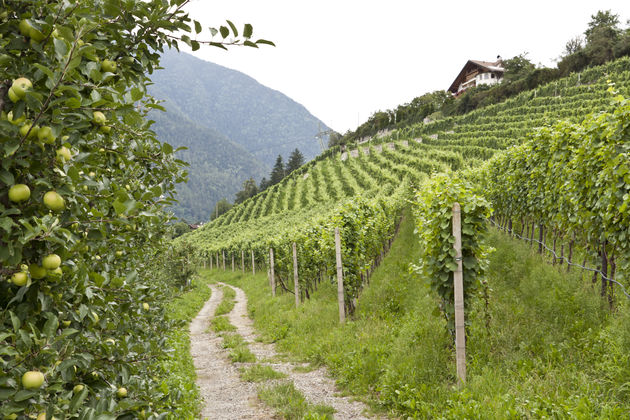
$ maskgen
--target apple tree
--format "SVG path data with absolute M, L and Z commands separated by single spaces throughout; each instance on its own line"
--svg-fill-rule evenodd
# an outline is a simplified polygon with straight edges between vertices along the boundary
M 176 401 L 177 390 L 168 389 L 159 362 L 165 352 L 164 333 L 169 327 L 161 308 L 171 287 L 166 278 L 152 276 L 168 218 L 163 208 L 174 200 L 174 184 L 185 179 L 184 163 L 175 158 L 172 146 L 159 142 L 146 115 L 159 104 L 145 92 L 151 72 L 159 66 L 160 51 L 183 42 L 196 49 L 203 43 L 214 46 L 271 44 L 266 40 L 251 41 L 252 27 L 246 24 L 240 34 L 231 22 L 217 29 L 209 28 L 209 40 L 194 40 L 203 29 L 183 11 L 186 0 L 0 0 L 0 418 L 162 418 Z

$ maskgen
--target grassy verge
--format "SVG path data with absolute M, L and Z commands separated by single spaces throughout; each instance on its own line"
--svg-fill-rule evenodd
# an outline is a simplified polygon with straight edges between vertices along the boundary
M 242 379 L 248 382 L 262 382 L 270 380 L 286 378 L 286 374 L 276 371 L 272 367 L 265 365 L 255 364 L 248 367 L 243 367 L 239 369 L 240 375 Z
M 227 286 L 222 287 L 223 294 L 223 298 L 221 302 L 217 307 L 215 311 L 215 316 L 225 315 L 232 311 L 235 304 L 235 300 L 236 292 L 231 287 Z
M 287 420 L 318 419 L 331 419 L 334 412 L 332 407 L 320 404 L 316 405 L 309 403 L 301 392 L 295 388 L 292 382 L 282 383 L 282 384 L 267 386 L 262 386 L 259 388 L 258 395 L 261 400 L 271 407 L 275 409 L 278 415 Z
M 351 394 L 365 396 L 374 408 L 413 418 L 623 418 L 630 409 L 630 306 L 623 296 L 618 296 L 618 309 L 612 313 L 606 309 L 588 275 L 575 270 L 569 273 L 548 264 L 525 244 L 492 230 L 488 239 L 495 248 L 488 274 L 491 291 L 487 309 L 481 300 L 475 300 L 468 322 L 468 383 L 462 390 L 455 387 L 455 370 L 451 336 L 446 333 L 443 319 L 433 313 L 438 301 L 424 279 L 410 272 L 409 263 L 416 262 L 419 251 L 410 214 L 406 214 L 400 233 L 385 261 L 374 274 L 370 285 L 361 296 L 356 315 L 343 326 L 337 323 L 336 284 L 325 281 L 311 299 L 295 310 L 292 294 L 271 298 L 265 275 L 233 278 L 229 281 L 245 290 L 249 300 L 249 311 L 265 341 L 274 342 L 278 350 L 287 352 L 302 361 L 327 365 L 341 386 Z
M 195 383 L 196 377 L 195 369 L 190 351 L 190 342 L 188 325 L 210 297 L 211 291 L 208 285 L 210 279 L 207 272 L 193 279 L 191 289 L 181 295 L 167 306 L 167 318 L 179 321 L 177 328 L 171 330 L 167 338 L 168 345 L 174 349 L 163 362 L 163 367 L 170 375 L 163 384 L 164 389 L 178 389 L 177 410 L 171 414 L 170 418 L 177 419 L 193 419 L 198 418 L 201 407 L 201 401 L 199 391 Z

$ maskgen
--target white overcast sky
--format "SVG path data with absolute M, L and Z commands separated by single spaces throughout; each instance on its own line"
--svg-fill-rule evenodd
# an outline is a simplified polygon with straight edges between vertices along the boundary
M 567 40 L 583 33 L 592 15 L 599 10 L 610 10 L 619 15 L 623 28 L 630 17 L 630 0 L 554 1 L 490 1 L 320 0 L 316 1 L 280 0 L 231 0 L 227 1 L 193 0 L 187 9 L 191 17 L 201 22 L 204 27 L 225 24 L 225 18 L 233 21 L 240 30 L 246 22 L 254 26 L 254 38 L 265 38 L 275 42 L 277 47 L 247 48 L 232 48 L 227 52 L 214 48 L 202 48 L 193 54 L 198 57 L 245 73 L 264 85 L 283 93 L 300 103 L 330 127 L 342 133 L 365 121 L 373 112 L 393 108 L 424 93 L 447 88 L 468 59 L 494 61 L 498 54 L 507 59 L 525 51 L 534 63 L 551 66 L 563 50 Z

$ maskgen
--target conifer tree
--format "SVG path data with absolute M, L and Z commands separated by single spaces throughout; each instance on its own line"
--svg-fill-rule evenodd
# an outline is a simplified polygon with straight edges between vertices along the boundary
M 280 182 L 284 178 L 285 174 L 285 169 L 282 156 L 278 155 L 276 162 L 272 171 L 270 175 L 270 179 L 269 184 L 271 186 L 276 184 Z
M 295 170 L 299 168 L 304 164 L 305 160 L 304 155 L 296 148 L 291 154 L 287 163 L 286 170 L 287 175 L 291 173 Z

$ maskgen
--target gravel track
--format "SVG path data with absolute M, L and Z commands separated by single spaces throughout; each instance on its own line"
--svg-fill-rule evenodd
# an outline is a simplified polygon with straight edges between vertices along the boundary
M 208 329 L 210 322 L 214 315 L 216 308 L 221 301 L 223 296 L 221 289 L 211 285 L 212 293 L 210 298 L 190 325 L 191 354 L 193 359 L 197 375 L 197 383 L 204 401 L 201 418 L 215 420 L 256 419 L 273 419 L 274 415 L 272 410 L 262 404 L 257 398 L 256 385 L 242 381 L 239 376 L 237 368 L 227 358 L 227 353 L 221 346 L 222 339 L 213 332 Z
M 265 360 L 276 358 L 277 354 L 272 344 L 267 344 L 256 341 L 257 337 L 253 327 L 253 323 L 247 313 L 247 298 L 243 290 L 237 287 L 229 286 L 236 291 L 235 306 L 228 316 L 230 323 L 236 327 L 238 332 L 248 344 L 251 351 L 262 364 L 271 366 L 276 370 L 286 374 L 290 380 L 294 383 L 295 387 L 303 393 L 309 402 L 316 404 L 324 404 L 335 408 L 334 419 L 369 419 L 365 414 L 367 408 L 363 403 L 341 396 L 334 382 L 323 367 L 309 372 L 295 372 L 295 367 L 305 365 L 285 362 L 265 362 Z

